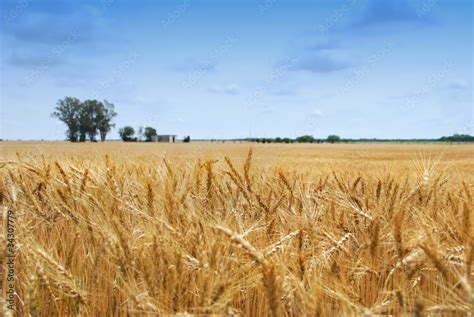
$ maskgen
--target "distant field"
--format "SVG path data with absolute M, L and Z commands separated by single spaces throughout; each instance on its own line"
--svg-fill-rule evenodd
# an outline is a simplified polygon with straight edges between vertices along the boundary
M 189 161 L 195 159 L 215 158 L 222 161 L 225 155 L 244 161 L 250 148 L 254 151 L 254 163 L 262 163 L 266 165 L 283 164 L 287 167 L 306 168 L 312 169 L 316 166 L 329 167 L 335 164 L 345 167 L 354 166 L 364 169 L 371 169 L 376 166 L 384 170 L 392 164 L 411 170 L 417 170 L 417 165 L 413 161 L 426 161 L 431 160 L 431 164 L 435 164 L 439 167 L 450 168 L 449 173 L 453 175 L 459 172 L 474 175 L 474 144 L 422 144 L 372 143 L 340 144 L 270 144 L 219 142 L 195 142 L 187 144 L 137 143 L 109 142 L 101 143 L 38 142 L 0 142 L 1 155 L 5 158 L 15 158 L 17 153 L 26 157 L 30 155 L 45 155 L 51 158 L 73 160 L 85 159 L 89 160 L 106 155 L 114 155 L 116 160 L 147 159 L 155 159 L 158 165 L 164 156 L 177 162 Z
M 474 183 L 474 145 L 366 143 L 348 144 L 269 144 L 193 142 L 189 144 L 132 143 L 111 142 L 75 144 L 63 142 L 0 142 L 0 201 L 4 210 L 10 208 L 16 216 L 15 231 L 18 254 L 16 258 L 16 305 L 20 315 L 71 315 L 98 316 L 189 313 L 196 314 L 238 314 L 248 316 L 316 316 L 401 314 L 414 315 L 437 314 L 463 316 L 474 310 L 473 275 L 474 243 L 473 187 Z

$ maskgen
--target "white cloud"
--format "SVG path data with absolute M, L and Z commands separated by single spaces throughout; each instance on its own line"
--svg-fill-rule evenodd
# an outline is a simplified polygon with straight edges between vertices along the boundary
M 469 89 L 470 85 L 468 81 L 464 80 L 453 80 L 447 84 L 447 88 L 454 90 L 465 90 Z
M 229 83 L 231 84 L 223 85 L 214 85 L 208 88 L 208 91 L 212 93 L 223 94 L 236 95 L 240 93 L 240 88 L 237 84 L 233 83 Z

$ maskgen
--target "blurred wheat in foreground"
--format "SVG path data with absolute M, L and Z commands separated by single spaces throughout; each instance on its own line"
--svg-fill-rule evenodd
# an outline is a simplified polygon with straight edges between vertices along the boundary
M 416 159 L 412 170 L 394 165 L 389 168 L 375 167 L 354 169 L 349 163 L 325 164 L 304 169 L 288 161 L 257 160 L 251 150 L 243 157 L 215 153 L 212 157 L 204 152 L 200 157 L 146 156 L 130 153 L 125 158 L 115 153 L 78 158 L 71 155 L 20 155 L 15 158 L 4 158 L 0 166 L 0 199 L 3 213 L 9 207 L 15 212 L 18 254 L 16 258 L 16 314 L 20 316 L 128 316 L 180 314 L 216 314 L 254 316 L 279 316 L 428 315 L 471 316 L 474 309 L 473 273 L 474 245 L 472 175 L 455 177 L 438 166 L 436 160 Z

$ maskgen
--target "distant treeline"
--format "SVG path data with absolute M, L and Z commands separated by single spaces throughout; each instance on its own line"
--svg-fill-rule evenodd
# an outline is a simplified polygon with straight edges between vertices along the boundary
M 452 142 L 474 142 L 474 136 L 472 136 L 464 134 L 453 134 L 455 135 L 440 138 L 439 141 Z
M 366 138 L 353 139 L 349 138 L 342 138 L 336 135 L 331 135 L 324 139 L 318 138 L 308 135 L 301 136 L 296 138 L 283 138 L 279 137 L 273 138 L 251 138 L 237 139 L 234 141 L 242 141 L 262 143 L 346 143 L 369 142 L 376 142 L 411 143 L 442 142 L 474 142 L 474 136 L 463 134 L 453 134 L 455 135 L 440 138 L 436 139 L 388 139 Z
M 319 139 L 309 135 L 305 135 L 295 138 L 290 138 L 286 137 L 282 138 L 278 137 L 274 138 L 247 138 L 242 140 L 245 141 L 261 143 L 326 143 L 324 142 L 331 143 L 335 143 L 343 141 L 339 136 L 335 135 L 331 135 L 324 139 Z

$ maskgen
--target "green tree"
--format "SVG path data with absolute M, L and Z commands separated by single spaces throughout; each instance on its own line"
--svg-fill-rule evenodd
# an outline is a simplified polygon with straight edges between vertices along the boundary
M 124 127 L 119 129 L 119 134 L 121 139 L 126 142 L 132 141 L 134 136 L 135 132 L 134 128 L 130 126 L 126 126 Z
M 302 143 L 313 143 L 314 141 L 314 137 L 309 135 L 305 135 L 303 136 L 297 137 L 296 140 L 297 142 Z
M 96 100 L 85 100 L 82 104 L 79 114 L 80 128 L 80 133 L 79 135 L 81 143 L 85 141 L 87 136 L 88 136 L 91 142 L 96 141 L 96 137 L 98 133 L 98 119 L 101 106 L 100 102 Z
M 474 142 L 474 136 L 472 136 L 465 134 L 454 134 L 454 135 L 446 137 L 443 137 L 439 139 L 440 141 L 457 142 Z
M 111 128 L 115 126 L 115 124 L 111 122 L 117 114 L 114 109 L 114 105 L 106 100 L 104 102 L 98 104 L 96 120 L 96 126 L 99 132 L 101 141 L 104 142 L 109 131 L 110 132 Z
M 157 130 L 151 127 L 146 127 L 144 130 L 144 136 L 146 141 L 152 141 L 153 137 L 157 136 Z
M 81 103 L 79 99 L 72 97 L 65 97 L 65 98 L 58 100 L 55 110 L 52 114 L 52 116 L 57 118 L 64 123 L 67 127 L 67 139 L 72 142 L 76 142 L 78 139 L 80 128 L 79 116 L 79 112 L 81 107 Z
M 341 138 L 339 136 L 335 135 L 329 135 L 326 140 L 328 141 L 326 142 L 333 143 L 340 142 Z

